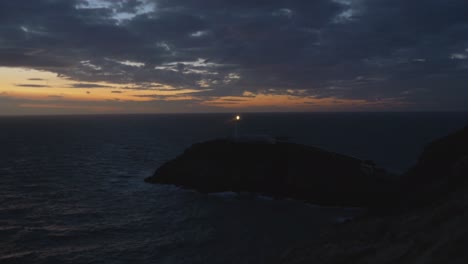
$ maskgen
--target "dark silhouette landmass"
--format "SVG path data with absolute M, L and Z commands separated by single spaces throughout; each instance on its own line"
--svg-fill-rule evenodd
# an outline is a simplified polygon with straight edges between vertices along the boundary
M 411 211 L 404 205 L 402 210 L 386 216 L 370 214 L 354 220 L 322 231 L 320 237 L 311 240 L 310 244 L 290 249 L 279 262 L 284 264 L 321 263 L 334 264 L 351 263 L 355 264 L 374 263 L 402 264 L 419 263 L 431 264 L 446 263 L 468 263 L 468 127 L 457 132 L 433 142 L 425 148 L 418 162 L 404 177 L 405 196 L 411 205 Z
M 177 158 L 162 165 L 152 177 L 145 179 L 149 183 L 171 184 L 207 193 L 231 191 L 238 192 L 251 192 L 260 193 L 280 198 L 285 197 L 292 198 L 323 205 L 372 206 L 387 196 L 395 182 L 384 170 L 377 168 L 370 162 L 304 145 L 284 142 L 264 142 L 227 139 L 219 139 L 193 145 Z
M 437 140 L 426 146 L 416 165 L 403 175 L 391 175 L 384 170 L 375 166 L 373 162 L 323 150 L 315 147 L 281 141 L 261 140 L 220 139 L 194 144 L 181 155 L 158 168 L 154 175 L 144 180 L 151 183 L 171 184 L 207 193 L 231 191 L 238 192 L 254 192 L 281 198 L 285 197 L 301 200 L 320 205 L 351 206 L 370 208 L 377 210 L 419 206 L 436 200 L 450 192 L 465 180 L 458 171 L 458 164 L 465 162 L 468 146 L 467 127 L 455 133 Z
M 468 162 L 468 126 L 447 136 L 436 140 L 432 142 L 425 147 L 416 164 L 402 177 L 404 198 L 403 202 L 415 204 L 416 206 L 426 204 L 438 200 L 455 191 L 464 184 L 468 177 L 465 169 Z

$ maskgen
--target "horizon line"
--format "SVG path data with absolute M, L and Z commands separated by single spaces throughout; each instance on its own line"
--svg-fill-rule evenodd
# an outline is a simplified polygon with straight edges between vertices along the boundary
M 468 110 L 407 110 L 405 111 L 252 111 L 214 112 L 188 112 L 144 113 L 77 113 L 55 114 L 0 114 L 0 118 L 7 117 L 55 117 L 78 116 L 117 116 L 156 115 L 220 115 L 253 114 L 328 114 L 326 113 L 334 114 L 365 114 L 363 113 L 372 114 L 399 113 L 468 113 Z

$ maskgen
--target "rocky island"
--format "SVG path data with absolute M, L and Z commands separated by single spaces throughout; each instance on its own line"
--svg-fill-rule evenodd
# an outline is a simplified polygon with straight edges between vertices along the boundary
M 419 206 L 436 200 L 452 191 L 465 181 L 466 176 L 461 168 L 468 162 L 468 127 L 449 135 L 437 140 L 426 146 L 415 166 L 403 175 L 391 175 L 383 169 L 376 167 L 372 161 L 359 159 L 310 146 L 270 139 L 218 139 L 192 145 L 179 156 L 158 168 L 152 177 L 144 179 L 148 183 L 169 184 L 192 189 L 207 193 L 231 191 L 236 192 L 252 192 L 264 194 L 279 198 L 292 198 L 320 205 L 351 206 L 370 208 L 395 208 Z
M 146 179 L 149 183 L 171 184 L 200 191 L 206 193 L 232 191 L 237 192 L 254 192 L 280 198 L 284 197 L 296 199 L 322 205 L 373 206 L 382 203 L 394 195 L 395 185 L 394 177 L 390 177 L 384 170 L 378 168 L 371 162 L 340 154 L 326 151 L 319 148 L 286 142 L 278 142 L 270 140 L 219 139 L 193 145 L 177 158 L 162 165 L 153 176 Z

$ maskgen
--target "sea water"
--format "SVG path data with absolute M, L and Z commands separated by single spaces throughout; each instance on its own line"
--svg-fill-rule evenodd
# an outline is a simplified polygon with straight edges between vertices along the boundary
M 274 263 L 291 248 L 312 241 L 322 229 L 357 213 L 352 209 L 319 207 L 292 200 L 275 200 L 267 197 L 244 194 L 227 193 L 207 195 L 170 186 L 153 185 L 143 182 L 144 178 L 151 176 L 157 167 L 180 154 L 193 143 L 215 138 L 233 136 L 234 125 L 230 114 L 190 114 L 182 115 L 45 116 L 41 117 L 0 117 L 0 263 L 270 263 Z M 238 129 L 239 135 L 267 135 L 284 137 L 291 141 L 315 146 L 365 159 L 372 159 L 380 166 L 395 172 L 402 172 L 414 163 L 425 144 L 467 124 L 468 113 L 303 113 L 299 114 L 243 114 Z

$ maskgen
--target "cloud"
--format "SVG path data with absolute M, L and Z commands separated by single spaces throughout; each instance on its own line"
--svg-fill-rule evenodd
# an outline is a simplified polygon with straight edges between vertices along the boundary
M 303 91 L 300 96 L 372 101 L 378 98 L 389 99 L 396 98 L 421 110 L 429 105 L 434 109 L 454 108 L 468 109 L 468 91 L 465 87 L 468 55 L 468 2 L 464 0 L 441 1 L 437 0 L 299 0 L 295 1 L 275 0 L 126 0 L 110 1 L 98 0 L 88 1 L 81 0 L 59 1 L 39 0 L 33 1 L 19 0 L 15 1 L 0 1 L 0 66 L 25 67 L 51 71 L 76 81 L 72 88 L 110 88 L 106 85 L 92 84 L 102 82 L 127 85 L 131 89 L 160 89 L 155 84 L 176 89 L 210 89 L 197 95 L 206 97 L 239 96 L 248 91 L 256 93 L 288 94 L 288 90 Z M 404 91 L 421 91 L 425 93 Z
M 69 87 L 73 88 L 111 88 L 112 86 L 96 84 L 92 83 L 77 83 L 69 85 L 71 86 Z
M 61 95 L 60 95 L 50 95 L 47 97 L 55 99 L 61 99 L 65 97 Z
M 64 68 L 72 64 L 64 58 L 56 55 L 50 54 L 42 54 L 34 53 L 38 50 L 26 48 L 10 48 L 0 47 L 0 66 L 21 67 L 44 68 Z
M 50 87 L 49 85 L 45 85 L 31 84 L 15 84 L 15 86 L 20 87 L 38 88 L 41 88 Z

